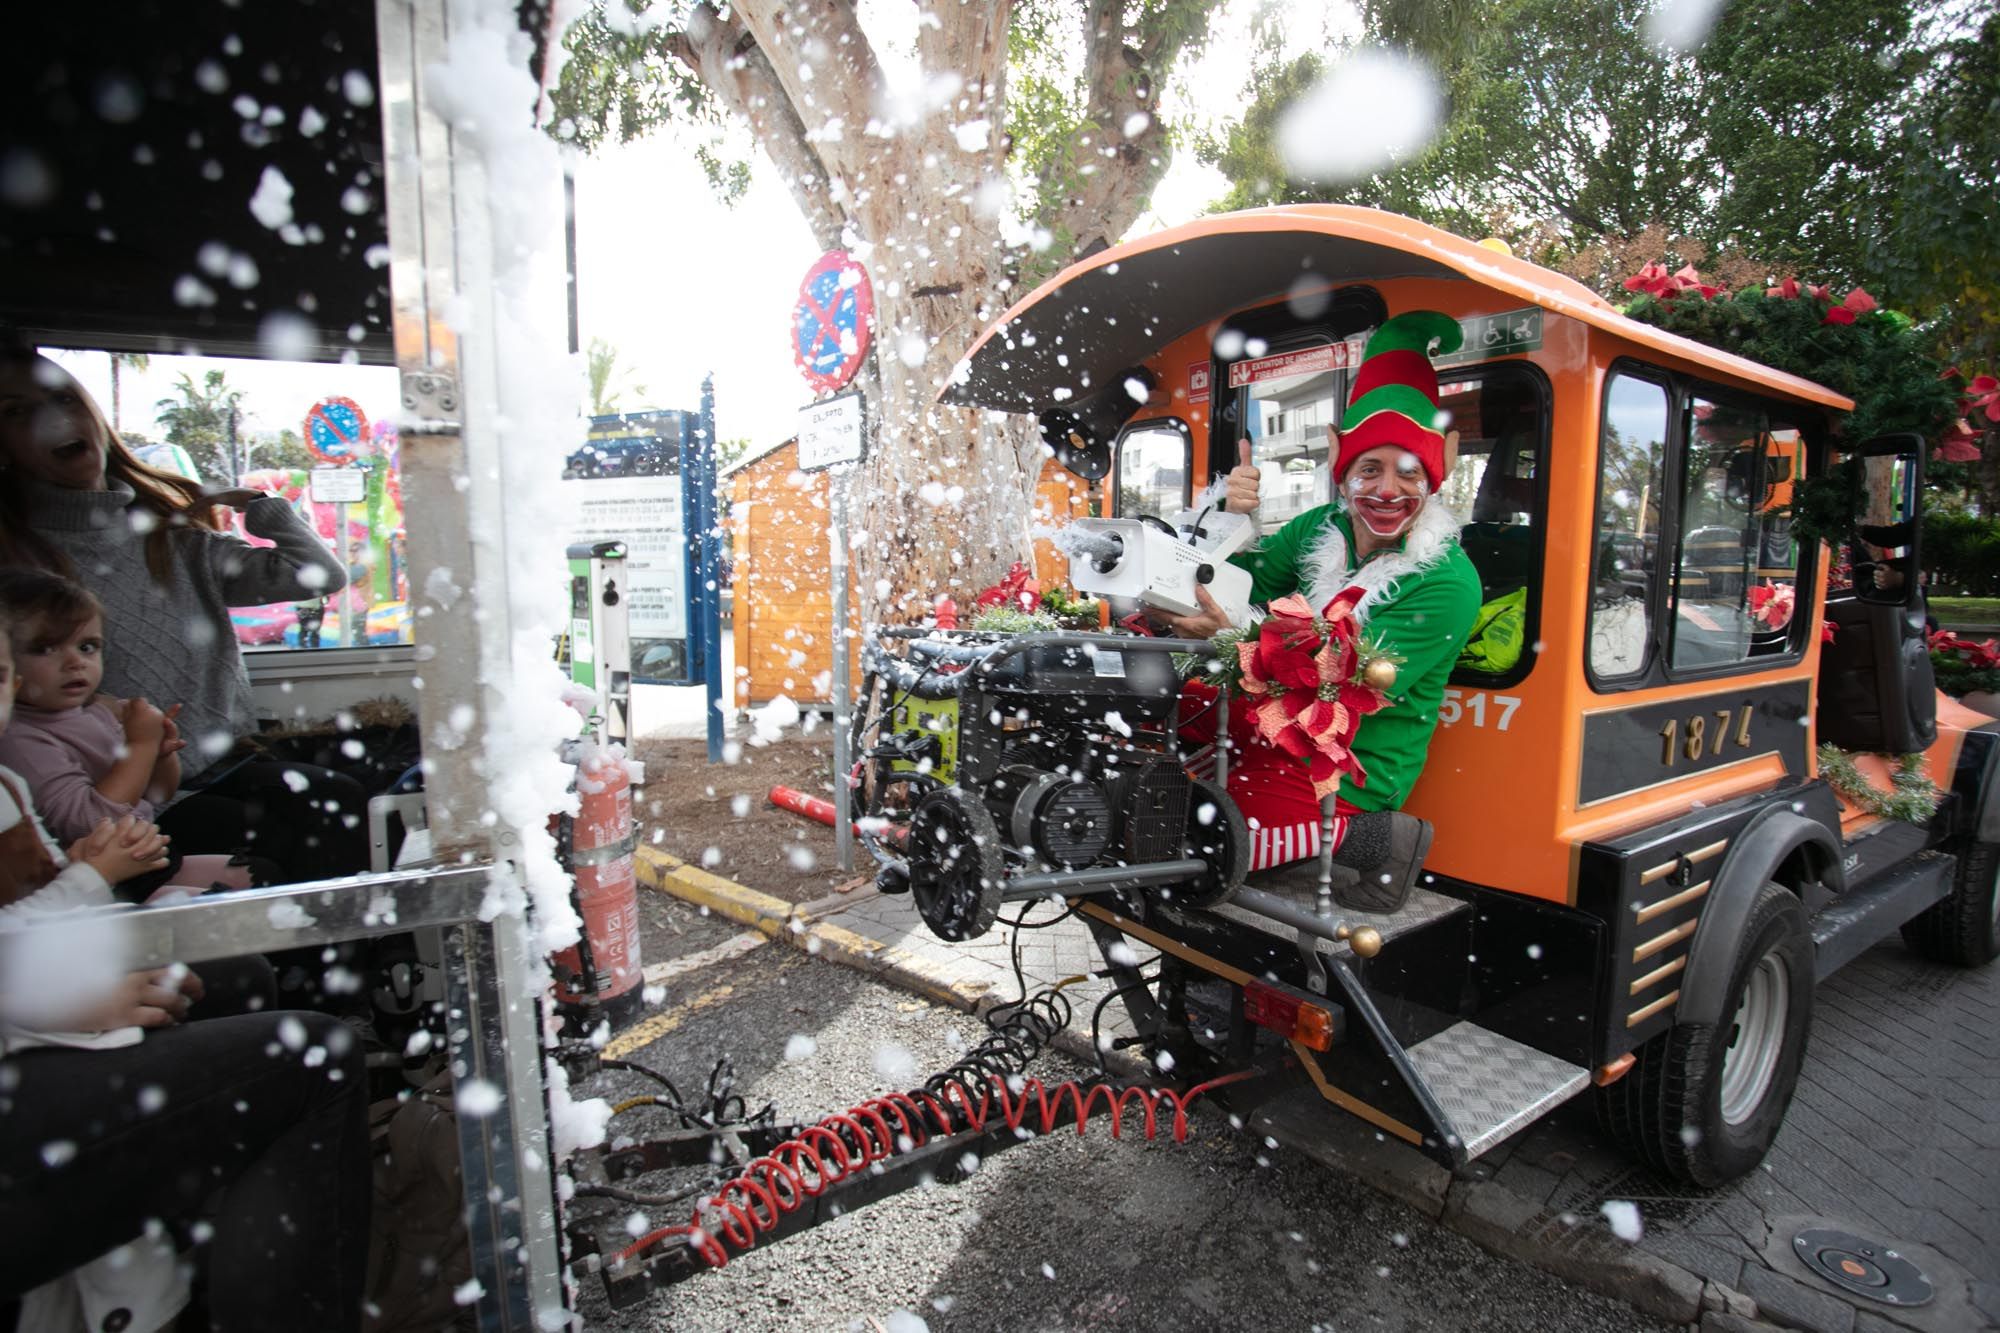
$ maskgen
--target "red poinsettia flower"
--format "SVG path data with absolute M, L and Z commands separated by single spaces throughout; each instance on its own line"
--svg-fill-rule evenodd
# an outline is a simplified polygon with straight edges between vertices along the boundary
M 1684 266 L 1673 275 L 1673 281 L 1681 291 L 1697 290 L 1705 299 L 1712 299 L 1721 292 L 1721 287 L 1704 283 L 1693 266 L 1689 264 Z
M 1808 293 L 1813 299 L 1831 302 L 1833 298 L 1829 287 L 1824 285 L 1808 285 L 1807 289 Z
M 1934 461 L 1953 462 L 1975 462 L 1981 458 L 1980 433 L 1973 431 L 1967 421 L 1962 418 L 1953 423 L 1940 440 L 1932 455 Z
M 1626 279 L 1623 284 L 1626 290 L 1647 294 L 1659 299 L 1668 299 L 1679 292 L 1679 286 L 1662 264 L 1654 262 L 1647 264 L 1635 275 Z
M 1823 324 L 1848 325 L 1853 324 L 1856 318 L 1856 312 L 1843 305 L 1830 307 L 1823 316 Z
M 1968 389 L 1968 396 L 1964 410 L 1970 415 L 1975 411 L 1983 411 L 1990 421 L 2000 423 L 2000 380 L 1989 374 L 1982 374 L 1974 378 Z
M 1835 642 L 1835 632 L 1836 626 L 1831 622 L 1822 622 L 1821 639 L 1822 644 L 1829 644 Z
M 1855 287 L 1847 294 L 1842 303 L 1843 307 L 1858 315 L 1869 313 L 1877 309 L 1879 305 L 1874 298 L 1859 287 Z
M 1787 277 L 1778 285 L 1767 288 L 1764 294 L 1768 297 L 1791 300 L 1797 299 L 1801 291 L 1801 285 L 1795 277 Z

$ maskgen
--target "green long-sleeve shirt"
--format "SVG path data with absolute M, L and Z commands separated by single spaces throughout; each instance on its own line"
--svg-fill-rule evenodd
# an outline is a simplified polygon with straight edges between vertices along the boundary
M 1379 562 L 1410 566 L 1365 608 L 1364 634 L 1402 661 L 1385 707 L 1361 721 L 1353 746 L 1368 775 L 1365 787 L 1343 777 L 1339 796 L 1364 811 L 1400 808 L 1422 770 L 1447 680 L 1466 643 L 1482 601 L 1478 574 L 1454 535 L 1426 527 L 1420 515 L 1419 527 L 1394 546 L 1378 550 L 1365 563 L 1371 580 L 1391 572 Z M 1252 600 L 1261 604 L 1305 589 L 1308 578 L 1318 575 L 1322 601 L 1363 575 L 1354 558 L 1355 543 L 1351 521 L 1337 506 L 1325 505 L 1301 514 L 1250 550 L 1231 558 L 1253 575 Z M 1345 569 L 1308 570 L 1308 557 L 1329 523 L 1338 529 L 1345 544 Z M 1412 541 L 1431 546 L 1428 553 L 1409 551 Z

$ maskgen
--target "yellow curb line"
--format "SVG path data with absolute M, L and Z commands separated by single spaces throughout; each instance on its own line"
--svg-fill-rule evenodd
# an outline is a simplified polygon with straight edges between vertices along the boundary
M 891 973 L 904 988 L 973 1013 L 987 989 L 938 976 L 921 957 L 837 925 L 816 921 L 783 899 L 747 887 L 688 864 L 651 846 L 640 846 L 634 853 L 637 880 L 647 887 L 670 894 L 751 927 L 772 938 L 785 940 L 801 951 L 871 973 Z

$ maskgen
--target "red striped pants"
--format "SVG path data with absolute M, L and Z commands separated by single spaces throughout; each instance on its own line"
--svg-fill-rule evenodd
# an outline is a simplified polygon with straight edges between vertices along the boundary
M 1270 745 L 1256 731 L 1246 699 L 1233 698 L 1228 732 L 1230 745 L 1225 788 L 1244 816 L 1252 836 L 1252 871 L 1315 857 L 1320 851 L 1322 812 L 1305 763 Z M 1180 739 L 1190 750 L 1190 768 L 1201 775 L 1213 775 L 1217 691 L 1199 681 L 1185 684 L 1180 702 Z M 1335 851 L 1345 837 L 1349 818 L 1360 810 L 1336 798 L 1332 834 Z

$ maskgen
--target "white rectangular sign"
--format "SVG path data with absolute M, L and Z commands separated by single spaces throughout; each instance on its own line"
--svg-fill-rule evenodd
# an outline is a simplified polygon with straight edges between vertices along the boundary
M 362 468 L 341 466 L 320 466 L 311 469 L 309 487 L 311 500 L 317 503 L 358 503 L 364 501 L 366 492 L 366 473 Z
M 617 539 L 627 543 L 627 582 L 629 633 L 631 640 L 686 638 L 685 587 L 686 540 L 682 525 L 682 480 L 677 476 L 622 476 L 567 480 L 560 483 L 569 498 L 570 521 L 566 537 L 572 544 Z M 634 661 L 634 674 L 645 674 L 641 663 Z
M 800 409 L 798 433 L 798 457 L 800 471 L 811 472 L 839 464 L 861 461 L 865 450 L 865 428 L 862 394 L 857 389 Z

